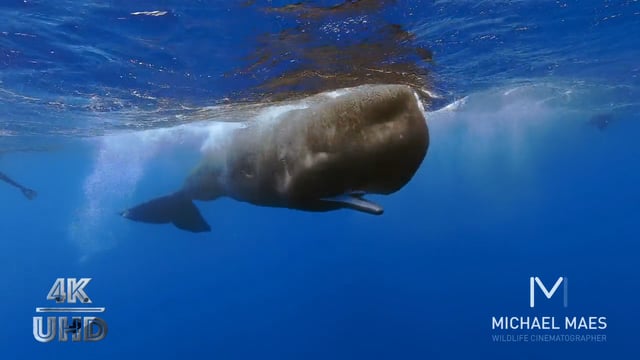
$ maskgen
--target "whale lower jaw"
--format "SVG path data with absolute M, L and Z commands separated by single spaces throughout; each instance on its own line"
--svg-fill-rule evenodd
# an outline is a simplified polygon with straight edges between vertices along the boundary
M 340 204 L 345 208 L 347 208 L 355 210 L 374 215 L 379 215 L 383 214 L 384 210 L 381 206 L 371 201 L 367 200 L 363 198 L 364 194 L 365 193 L 360 192 L 356 193 L 350 193 L 337 196 L 333 197 L 323 198 L 320 200 L 328 202 L 332 202 Z

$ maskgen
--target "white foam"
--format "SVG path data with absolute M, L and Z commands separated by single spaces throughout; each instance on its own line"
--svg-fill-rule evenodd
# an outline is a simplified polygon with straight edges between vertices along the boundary
M 82 206 L 77 210 L 75 219 L 70 226 L 71 238 L 81 250 L 84 260 L 94 253 L 111 248 L 116 244 L 118 238 L 105 223 L 113 219 L 118 208 L 119 199 L 129 199 L 135 189 L 135 186 L 144 173 L 145 166 L 157 150 L 157 146 L 152 145 L 154 136 L 141 136 L 135 133 L 107 136 L 100 139 L 92 172 L 84 181 Z
M 354 88 L 346 88 L 344 89 L 339 89 L 323 93 L 323 95 L 325 95 L 331 98 L 336 98 L 344 95 L 348 93 L 350 93 L 348 92 Z
M 290 111 L 300 109 L 304 109 L 309 107 L 309 104 L 303 101 L 297 103 L 282 105 L 268 107 L 259 112 L 253 121 L 264 122 L 270 122 L 276 120 L 283 114 Z
M 436 112 L 454 112 L 459 110 L 464 107 L 468 100 L 468 96 L 463 97 L 463 98 L 456 100 L 451 103 L 440 109 L 435 111 Z
M 431 142 L 427 161 L 458 176 L 467 176 L 485 184 L 491 183 L 493 174 L 506 172 L 522 179 L 529 179 L 535 176 L 535 164 L 549 144 L 555 143 L 571 132 L 584 131 L 587 116 L 577 112 L 574 105 L 587 99 L 566 98 L 573 93 L 572 89 L 556 85 L 550 86 L 539 84 L 514 86 L 509 88 L 497 88 L 471 94 L 455 101 L 440 109 L 427 113 L 429 119 Z
M 420 91 L 427 95 L 431 98 L 437 99 L 441 99 L 444 98 L 440 95 L 434 92 L 424 88 L 420 88 L 419 91 Z
M 224 147 L 227 143 L 230 133 L 235 130 L 247 126 L 243 123 L 212 123 L 197 130 L 204 130 L 207 135 L 200 148 L 200 152 L 203 153 L 219 150 Z M 196 129 L 192 127 L 192 131 Z
M 131 15 L 138 16 L 151 16 L 155 17 L 167 15 L 168 11 L 153 10 L 155 11 L 142 11 L 132 12 Z

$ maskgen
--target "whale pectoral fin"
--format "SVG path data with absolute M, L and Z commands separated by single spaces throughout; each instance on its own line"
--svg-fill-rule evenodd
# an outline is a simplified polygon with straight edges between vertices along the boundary
M 120 213 L 120 215 L 131 220 L 140 222 L 160 224 L 167 223 L 172 223 L 177 227 L 181 229 L 193 232 L 207 232 L 211 230 L 210 226 L 204 219 L 191 199 L 185 196 L 181 193 L 174 194 L 157 198 L 128 209 Z
M 346 194 L 340 195 L 333 197 L 320 199 L 323 201 L 333 202 L 341 204 L 346 208 L 350 208 L 359 211 L 375 215 L 381 215 L 385 210 L 379 205 L 363 198 L 364 193 L 353 193 L 351 194 Z

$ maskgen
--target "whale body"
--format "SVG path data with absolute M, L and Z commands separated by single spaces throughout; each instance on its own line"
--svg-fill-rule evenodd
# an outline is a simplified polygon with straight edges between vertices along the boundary
M 306 108 L 287 111 L 268 121 L 256 121 L 233 131 L 223 149 L 215 149 L 204 154 L 200 162 L 186 179 L 181 189 L 169 195 L 154 199 L 124 211 L 120 214 L 131 220 L 150 223 L 172 223 L 180 229 L 195 232 L 210 231 L 210 227 L 192 200 L 213 200 L 224 196 L 261 206 L 281 207 L 309 211 L 327 211 L 348 208 L 376 215 L 382 214 L 382 207 L 363 198 L 367 194 L 390 194 L 399 190 L 410 181 L 425 157 L 429 143 L 429 133 L 420 101 L 412 89 L 404 85 L 364 85 L 321 97 Z

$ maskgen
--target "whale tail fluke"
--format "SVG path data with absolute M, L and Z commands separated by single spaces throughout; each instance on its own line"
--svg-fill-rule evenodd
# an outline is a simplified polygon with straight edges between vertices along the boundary
M 177 227 L 181 229 L 193 232 L 209 232 L 211 229 L 209 225 L 204 219 L 192 200 L 180 192 L 165 196 L 156 198 L 121 212 L 120 215 L 126 218 L 134 221 L 157 224 L 172 223 Z

